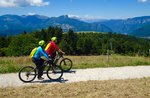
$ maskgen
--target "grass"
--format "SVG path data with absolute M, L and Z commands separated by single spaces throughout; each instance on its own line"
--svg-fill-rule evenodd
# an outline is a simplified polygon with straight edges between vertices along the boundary
M 19 87 L 12 87 L 0 88 L 0 98 L 150 98 L 150 76 L 149 78 L 133 79 L 121 80 L 117 80 L 97 81 L 77 82 L 75 83 L 62 83 L 54 84 L 48 83 L 50 84 L 35 85 Z M 66 56 L 64 57 L 70 58 L 73 62 L 73 68 L 85 68 L 106 67 L 112 67 L 131 66 L 146 65 L 150 65 L 150 58 L 146 57 L 142 57 L 134 56 L 136 57 L 127 56 L 115 55 L 111 55 L 108 59 L 108 56 L 102 55 L 100 56 Z M 26 56 L 27 57 L 0 57 L 0 73 L 3 73 L 18 72 L 20 68 L 27 65 L 31 65 L 34 66 L 34 65 L 30 59 L 30 58 Z
M 28 57 L 0 57 L 0 73 L 7 73 L 18 72 L 20 68 L 26 65 L 33 65 L 31 61 Z
M 113 67 L 130 66 L 146 65 L 150 65 L 150 58 L 146 57 L 142 57 L 134 56 L 136 57 L 126 56 L 116 55 L 112 55 L 108 57 L 107 55 L 101 55 L 99 56 L 65 56 L 66 58 L 70 58 L 73 62 L 73 68 L 76 69 L 87 68 L 104 67 Z M 31 65 L 34 66 L 34 65 L 28 56 L 23 56 L 25 57 L 0 57 L 0 73 L 7 73 L 18 72 L 20 68 L 27 65 Z
M 88 68 L 103 67 L 114 67 L 129 66 L 145 65 L 150 65 L 150 58 L 146 57 L 148 58 L 144 57 L 137 57 L 139 56 L 135 57 L 127 56 L 116 55 L 112 55 L 108 57 L 107 55 L 102 55 L 100 56 L 69 56 L 68 58 L 72 59 L 73 61 L 74 67 L 72 68 Z
M 36 85 L 20 87 L 13 88 L 11 87 L 4 88 L 0 88 L 0 98 L 150 98 L 150 78 L 143 78 L 141 79 L 137 79 L 119 80 L 99 81 L 90 81 L 84 82 L 70 83 L 50 84 Z

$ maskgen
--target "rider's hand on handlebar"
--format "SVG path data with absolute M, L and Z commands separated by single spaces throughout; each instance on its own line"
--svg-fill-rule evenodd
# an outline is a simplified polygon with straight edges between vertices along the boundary
M 62 54 L 65 54 L 65 52 L 62 52 Z
M 59 52 L 60 57 L 61 56 L 65 54 L 65 52 Z
M 48 62 L 52 61 L 51 57 L 50 59 L 49 57 L 46 61 Z

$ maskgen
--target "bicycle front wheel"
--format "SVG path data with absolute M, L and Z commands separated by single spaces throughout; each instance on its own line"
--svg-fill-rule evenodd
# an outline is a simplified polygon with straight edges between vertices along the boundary
M 30 66 L 26 66 L 22 68 L 20 69 L 22 70 L 20 70 L 18 75 L 20 80 L 24 82 L 29 82 L 33 81 L 36 77 L 36 71 L 34 67 Z
M 69 71 L 72 67 L 72 65 L 73 65 L 71 60 L 68 58 L 64 58 L 60 61 L 60 65 L 63 71 L 65 72 Z
M 56 65 L 54 66 L 53 66 L 48 70 L 47 71 L 47 77 L 51 80 L 55 80 L 53 81 L 60 80 L 63 74 L 63 72 L 60 66 Z

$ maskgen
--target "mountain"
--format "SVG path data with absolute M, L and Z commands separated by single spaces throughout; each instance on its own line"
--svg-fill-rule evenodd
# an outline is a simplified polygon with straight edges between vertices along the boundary
M 68 15 L 69 18 L 80 20 L 85 22 L 90 23 L 101 21 L 105 21 L 106 19 L 93 18 L 83 17 L 81 17 L 73 15 Z
M 46 27 L 44 23 L 50 18 L 42 16 L 36 15 L 32 16 L 28 16 L 22 15 L 24 16 L 10 15 L 2 15 L 4 16 L 0 16 L 0 35 L 16 35 L 22 33 L 24 31 L 28 31 L 28 32 L 38 29 Z
M 16 15 L 2 15 L 4 16 L 0 16 L 0 36 L 16 35 L 21 33 L 25 31 L 28 32 L 34 31 L 37 30 L 44 28 L 46 28 L 50 26 L 61 26 L 63 30 L 68 30 L 70 28 L 74 30 L 75 31 L 96 31 L 107 32 L 111 31 L 111 29 L 104 25 L 98 24 L 92 24 L 75 19 L 71 18 L 70 18 L 66 15 L 61 16 L 57 17 L 49 17 L 38 15 L 24 15 L 20 16 Z
M 150 38 L 150 24 L 146 25 L 138 29 L 134 30 L 131 34 L 132 35 L 140 37 L 146 37 Z
M 47 28 L 50 26 L 59 26 L 65 31 L 69 29 L 73 29 L 75 31 L 89 31 L 108 32 L 113 32 L 118 33 L 131 35 L 141 37 L 150 37 L 150 33 L 149 35 L 150 29 L 150 16 L 144 16 L 131 18 L 125 19 L 115 19 L 107 20 L 103 19 L 99 20 L 98 19 L 94 20 L 85 20 L 77 18 L 69 17 L 67 16 L 69 15 L 64 15 L 57 17 L 49 17 L 38 15 L 24 15 L 20 16 L 16 15 L 4 15 L 0 16 L 0 36 L 16 35 L 25 32 L 23 31 L 29 32 L 42 29 L 43 28 Z
M 143 17 L 139 17 L 124 19 L 119 19 L 113 20 L 115 19 L 103 21 L 93 23 L 96 24 L 102 24 L 110 28 L 113 32 L 125 34 L 134 35 L 136 36 L 136 30 L 137 32 L 138 30 L 139 29 L 145 26 L 145 25 L 149 25 L 150 23 L 150 16 L 141 16 Z M 138 36 L 142 35 L 142 32 L 138 32 L 137 33 L 139 33 Z M 150 32 L 148 29 L 147 32 L 144 33 L 146 33 Z M 149 35 L 150 37 L 150 34 Z

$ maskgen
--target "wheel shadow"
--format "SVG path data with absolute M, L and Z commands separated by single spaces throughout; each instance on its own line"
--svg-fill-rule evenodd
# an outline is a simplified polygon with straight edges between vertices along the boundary
M 36 80 L 29 83 L 64 83 L 68 81 L 68 79 L 60 78 L 62 79 L 56 80 L 52 80 L 48 79 L 42 80 Z
M 35 79 L 34 81 L 30 82 L 27 83 L 64 83 L 70 80 L 66 79 L 65 80 L 62 76 L 62 78 L 58 80 L 52 80 L 48 79 L 40 80 Z M 73 73 L 73 74 L 77 72 L 75 70 L 71 70 L 69 71 L 65 71 L 62 73 Z M 43 72 L 43 74 L 46 74 L 46 72 Z
M 63 73 L 76 73 L 76 71 L 75 70 L 72 70 L 68 71 L 63 71 Z

